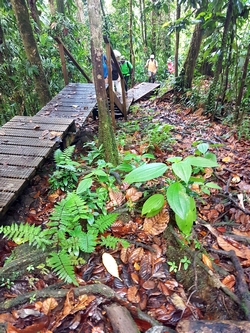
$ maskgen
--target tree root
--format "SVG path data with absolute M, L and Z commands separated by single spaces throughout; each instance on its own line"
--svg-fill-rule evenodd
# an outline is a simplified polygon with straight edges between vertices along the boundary
M 99 294 L 121 305 L 128 309 L 132 316 L 147 322 L 152 326 L 160 326 L 164 327 L 163 325 L 153 318 L 145 313 L 135 306 L 121 297 L 116 293 L 109 287 L 100 283 L 101 284 L 94 284 L 73 288 L 74 295 L 77 297 L 86 294 Z M 58 284 L 50 286 L 41 290 L 34 291 L 18 296 L 15 298 L 6 300 L 0 304 L 0 312 L 4 312 L 12 308 L 25 303 L 31 298 L 36 297 L 36 299 L 44 298 L 48 297 L 61 298 L 66 296 L 70 289 L 58 289 L 58 287 L 62 287 L 63 283 Z M 176 333 L 175 330 L 166 327 L 166 331 L 170 333 Z

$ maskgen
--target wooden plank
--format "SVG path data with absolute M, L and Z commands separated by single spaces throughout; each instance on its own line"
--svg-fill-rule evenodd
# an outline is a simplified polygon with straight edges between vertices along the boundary
M 0 213 L 11 200 L 12 198 L 14 201 L 15 194 L 10 192 L 0 192 Z
M 30 138 L 34 138 L 49 139 L 50 137 L 54 138 L 54 135 L 52 130 L 47 130 L 47 132 L 40 130 L 32 130 L 34 131 L 27 129 L 28 130 L 23 129 L 19 129 L 9 128 L 5 127 L 4 129 L 3 126 L 1 132 L 4 131 L 4 135 L 2 135 L 2 138 L 5 134 L 7 136 L 12 136 L 21 137 L 20 139 L 20 141 L 22 137 Z M 63 133 L 63 132 L 56 131 L 57 135 L 57 136 L 62 137 Z
M 49 147 L 53 148 L 56 144 L 57 146 L 57 142 L 50 140 L 41 139 L 37 138 L 26 138 L 22 137 L 22 146 L 41 147 Z M 20 137 L 10 136 L 5 136 L 1 137 L 0 135 L 0 146 L 3 145 L 20 145 Z M 1 152 L 1 148 L 0 149 L 0 153 Z
M 32 176 L 35 172 L 35 168 L 27 167 L 25 168 L 21 166 L 4 166 L 0 165 L 0 177 L 7 177 L 20 179 L 27 179 Z
M 18 166 L 39 167 L 42 162 L 44 158 L 44 157 L 22 155 L 23 156 L 14 155 L 6 154 L 8 155 L 2 154 L 0 152 L 0 165 L 7 165 Z
M 13 145 L 1 145 L 0 148 L 0 153 L 2 154 L 9 155 L 7 154 L 15 155 L 24 156 L 22 155 L 29 156 L 34 156 L 47 157 L 51 151 L 52 150 L 51 147 L 32 147 L 20 145 L 17 146 Z
M 20 123 L 26 122 L 38 124 L 53 124 L 68 125 L 68 126 L 72 124 L 73 122 L 73 120 L 58 118 L 55 117 L 53 120 L 49 120 L 49 119 L 45 117 L 35 116 L 31 117 L 27 116 L 15 116 L 8 122 L 22 122 Z
M 155 89 L 159 88 L 160 86 L 160 84 L 156 83 L 150 83 L 144 82 L 142 83 L 141 83 L 129 90 L 129 93 L 132 98 L 133 96 L 134 102 L 135 102 L 139 100 L 149 94 L 153 93 Z
M 24 185 L 26 181 L 25 179 L 21 179 L 9 178 L 1 177 L 0 180 L 0 192 L 15 192 Z

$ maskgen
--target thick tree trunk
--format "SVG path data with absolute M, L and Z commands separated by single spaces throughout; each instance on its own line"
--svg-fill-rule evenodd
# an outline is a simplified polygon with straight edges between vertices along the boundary
M 239 91 L 236 102 L 236 120 L 238 124 L 241 124 L 242 120 L 243 122 L 244 114 L 245 114 L 243 110 L 240 116 L 240 106 L 242 101 L 244 90 L 244 88 L 246 84 L 246 80 L 248 72 L 248 67 L 250 56 L 250 45 L 249 43 L 247 53 L 246 55 L 244 64 L 242 70 L 242 77 L 240 81 L 241 82 L 240 85 Z
M 207 113 L 211 113 L 213 120 L 216 112 L 215 103 L 215 94 L 220 73 L 221 73 L 223 60 L 225 51 L 226 50 L 227 38 L 229 32 L 229 28 L 230 26 L 233 13 L 233 7 L 232 0 L 229 0 L 227 10 L 226 19 L 225 21 L 223 34 L 220 48 L 220 52 L 218 56 L 218 57 L 214 74 L 214 78 L 209 90 L 209 94 L 207 100 Z
M 180 34 L 179 30 L 176 29 L 175 36 L 176 37 L 175 42 L 175 60 L 174 64 L 175 68 L 175 77 L 179 76 L 178 75 L 178 67 L 179 51 L 179 42 Z M 181 10 L 181 6 L 178 0 L 177 0 L 176 15 L 176 19 L 177 21 L 180 17 Z
M 88 0 L 88 10 L 90 27 L 91 41 L 91 51 L 93 71 L 93 77 L 95 86 L 97 103 L 98 105 L 99 129 L 99 145 L 103 144 L 105 155 L 105 160 L 112 163 L 114 165 L 118 165 L 118 150 L 116 145 L 114 133 L 113 128 L 111 124 L 111 119 L 108 107 L 108 102 L 105 83 L 103 74 L 102 57 L 103 53 L 102 44 L 101 18 L 100 11 L 100 5 L 99 0 Z
M 133 9 L 132 0 L 129 0 L 129 32 L 130 50 L 130 60 L 133 66 L 133 68 L 135 68 L 135 57 L 133 47 Z M 131 77 L 131 81 L 132 87 L 134 84 L 134 69 L 133 71 Z
M 39 98 L 41 106 L 43 106 L 49 102 L 51 98 L 48 85 L 46 79 L 43 69 L 40 57 L 30 21 L 28 10 L 26 5 L 25 0 L 11 0 L 11 2 L 16 18 L 19 30 L 23 43 L 27 58 L 32 66 L 34 66 L 33 74 L 34 73 L 35 88 Z
M 189 89 L 192 87 L 192 83 L 194 72 L 195 67 L 199 52 L 202 40 L 202 24 L 198 22 L 195 27 L 192 37 L 192 38 L 188 52 L 185 62 L 183 66 L 183 83 L 182 85 L 184 89 Z

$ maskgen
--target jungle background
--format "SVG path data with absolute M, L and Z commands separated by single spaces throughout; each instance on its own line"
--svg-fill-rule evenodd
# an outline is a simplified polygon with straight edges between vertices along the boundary
M 92 72 L 90 9 L 98 3 L 102 13 L 102 34 L 108 37 L 113 49 L 119 50 L 134 66 L 132 85 L 145 81 L 147 77 L 144 66 L 150 54 L 154 53 L 159 65 L 157 80 L 162 85 L 156 97 L 132 107 L 128 122 L 117 122 L 116 141 L 119 157 L 123 156 L 116 169 L 104 160 L 102 148 L 89 141 L 85 148 L 83 141 L 63 152 L 59 150 L 47 163 L 6 216 L 5 220 L 11 229 L 0 228 L 8 237 L 1 239 L 1 316 L 3 332 L 77 332 L 106 333 L 118 329 L 120 333 L 129 332 L 187 332 L 202 331 L 213 325 L 213 331 L 218 331 L 221 324 L 228 333 L 237 327 L 247 332 L 249 323 L 238 321 L 250 319 L 249 284 L 249 121 L 249 3 L 245 1 L 183 1 L 175 2 L 153 1 L 119 1 L 113 2 L 51 1 L 47 2 L 13 0 L 0 2 L 1 125 L 16 115 L 33 115 L 64 87 L 58 48 L 55 38 L 59 36 L 90 77 Z M 190 203 L 187 219 L 191 218 L 191 226 L 188 230 L 177 228 L 173 212 L 179 211 L 186 199 Z M 44 252 L 17 245 L 28 241 L 34 245 L 49 244 L 65 250 L 56 256 L 49 246 Z M 84 78 L 67 58 L 70 82 L 85 82 Z M 169 58 L 174 63 L 175 73 L 170 75 L 166 71 Z M 172 185 L 178 189 L 172 193 L 175 200 L 179 195 L 184 201 L 172 200 L 167 191 Z M 76 215 L 73 203 L 83 199 L 87 201 L 87 205 L 81 203 Z M 151 195 L 161 199 L 145 206 L 146 199 Z M 82 218 L 88 222 L 87 236 L 82 233 Z M 90 123 L 94 136 L 98 131 L 98 123 Z M 90 227 L 95 219 L 100 235 Z M 109 212 L 111 216 L 109 221 L 100 215 L 104 212 Z M 105 263 L 102 254 L 113 254 Z M 48 267 L 42 264 L 52 254 Z M 89 256 L 76 258 L 81 251 Z M 118 316 L 123 318 L 123 322 L 115 323 Z M 120 243 L 114 247 L 114 235 Z M 171 208 L 164 202 L 167 196 Z M 194 197 L 197 210 L 194 216 Z M 112 212 L 119 213 L 119 220 Z M 124 247 L 128 239 L 130 247 Z M 144 176 L 151 172 L 154 176 Z M 11 256 L 12 262 L 5 259 Z M 113 262 L 114 257 L 119 266 Z
M 240 124 L 240 129 L 248 130 L 248 121 L 247 112 L 249 101 L 249 70 L 248 63 L 250 51 L 249 38 L 249 1 L 176 1 L 132 1 L 100 2 L 103 23 L 102 32 L 109 38 L 112 48 L 120 51 L 133 65 L 135 70 L 132 79 L 132 85 L 147 80 L 144 66 L 150 54 L 154 54 L 159 63 L 157 79 L 164 86 L 175 84 L 176 89 L 184 92 L 181 100 L 193 109 L 201 106 L 214 117 L 221 117 L 223 121 Z M 92 72 L 92 64 L 90 50 L 90 32 L 87 8 L 87 4 L 81 1 L 26 1 L 3 1 L 0 10 L 0 52 L 1 92 L 0 99 L 2 124 L 15 115 L 33 115 L 53 96 L 61 90 L 64 85 L 57 45 L 53 37 L 60 37 L 75 58 L 91 78 Z M 68 59 L 69 78 L 71 82 L 85 82 L 84 77 Z M 175 75 L 167 76 L 166 71 L 168 58 L 175 64 Z M 22 13 L 17 21 L 13 9 Z M 21 43 L 20 35 L 28 37 L 25 43 Z M 202 84 L 203 80 L 209 78 L 209 84 Z

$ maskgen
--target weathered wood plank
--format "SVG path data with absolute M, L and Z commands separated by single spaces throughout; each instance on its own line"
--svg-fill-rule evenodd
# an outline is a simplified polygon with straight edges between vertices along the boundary
M 21 166 L 35 167 L 39 167 L 42 162 L 45 156 L 39 157 L 31 155 L 27 156 L 23 155 L 21 156 L 6 154 L 1 154 L 0 152 L 0 165 L 4 165 Z

